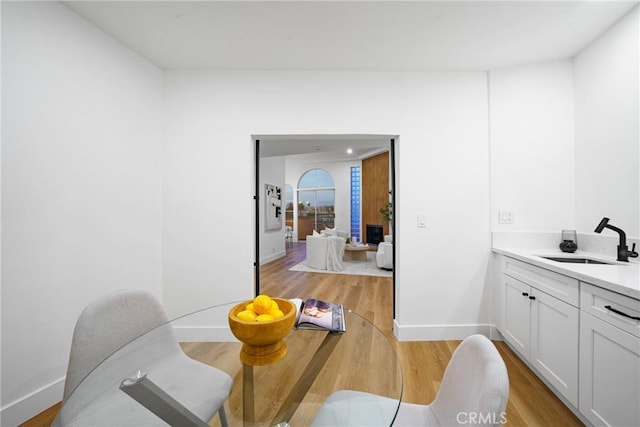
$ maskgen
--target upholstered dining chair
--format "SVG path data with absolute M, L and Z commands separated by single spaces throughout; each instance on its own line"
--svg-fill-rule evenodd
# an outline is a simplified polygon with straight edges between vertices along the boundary
M 135 375 L 138 370 L 142 370 L 152 382 L 205 424 L 219 411 L 221 424 L 225 425 L 224 404 L 231 390 L 233 382 L 229 375 L 218 369 L 189 358 L 180 347 L 161 304 L 151 293 L 141 290 L 123 290 L 108 294 L 92 302 L 81 312 L 74 329 L 63 396 L 63 405 L 54 422 L 53 426 L 142 426 L 167 425 L 163 420 L 147 409 L 119 388 L 122 381 Z
M 446 369 L 438 392 L 433 402 L 428 405 L 401 403 L 393 425 L 410 427 L 425 426 L 453 426 L 457 425 L 498 426 L 506 421 L 506 408 L 509 391 L 509 380 L 505 364 L 492 342 L 481 334 L 468 337 L 456 348 Z M 327 426 L 365 426 L 380 425 L 380 414 L 388 414 L 398 403 L 392 399 L 358 391 L 342 390 L 334 393 L 324 402 L 312 424 L 314 427 Z

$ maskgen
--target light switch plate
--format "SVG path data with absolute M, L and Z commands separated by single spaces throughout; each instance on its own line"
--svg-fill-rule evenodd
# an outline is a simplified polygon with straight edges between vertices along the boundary
M 500 224 L 513 224 L 514 222 L 514 214 L 512 211 L 502 210 L 500 211 L 499 212 L 499 220 L 498 220 Z

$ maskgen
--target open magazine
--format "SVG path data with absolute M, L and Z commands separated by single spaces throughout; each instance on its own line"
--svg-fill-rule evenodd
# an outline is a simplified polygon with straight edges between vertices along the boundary
M 318 329 L 336 332 L 345 332 L 346 330 L 344 311 L 343 305 L 339 304 L 331 303 L 315 299 L 308 299 L 302 302 L 294 328 L 305 329 Z

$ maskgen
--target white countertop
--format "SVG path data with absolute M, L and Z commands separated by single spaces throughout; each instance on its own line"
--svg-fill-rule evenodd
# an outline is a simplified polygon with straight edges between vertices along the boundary
M 640 300 L 640 265 L 637 257 L 629 262 L 619 262 L 612 258 L 597 254 L 579 251 L 572 253 L 564 253 L 558 249 L 537 249 L 494 247 L 493 251 L 567 276 Z M 541 256 L 564 257 L 579 257 L 616 263 L 612 265 L 562 263 L 545 259 Z

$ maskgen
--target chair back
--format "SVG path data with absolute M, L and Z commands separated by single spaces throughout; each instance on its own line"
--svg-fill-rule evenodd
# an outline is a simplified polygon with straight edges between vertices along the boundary
M 504 361 L 491 341 L 482 335 L 472 335 L 464 340 L 455 351 L 446 369 L 436 398 L 428 407 L 438 421 L 439 425 L 450 425 L 471 424 L 475 426 L 498 426 L 505 422 L 505 413 L 509 391 L 509 382 L 508 375 Z
M 122 290 L 108 294 L 90 303 L 81 313 L 77 321 L 73 334 L 68 367 L 63 396 L 64 401 L 85 377 L 97 366 L 114 352 L 137 337 L 168 321 L 167 317 L 159 301 L 149 292 L 142 290 Z

